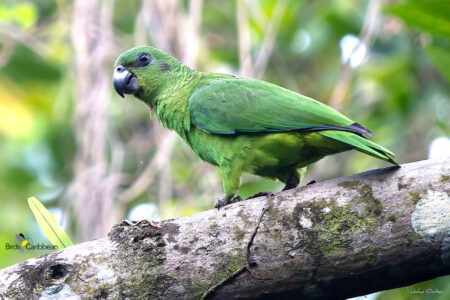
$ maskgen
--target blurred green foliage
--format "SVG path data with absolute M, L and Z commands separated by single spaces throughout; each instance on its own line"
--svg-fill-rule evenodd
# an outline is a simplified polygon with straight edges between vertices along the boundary
M 14 235 L 24 231 L 36 241 L 46 241 L 25 201 L 31 195 L 36 195 L 50 210 L 58 208 L 69 235 L 74 237 L 77 220 L 73 216 L 74 198 L 71 192 L 77 148 L 73 123 L 73 114 L 76 91 L 75 54 L 71 38 L 73 3 L 67 0 L 47 0 L 25 1 L 0 0 L 0 220 L 0 268 L 44 253 L 36 252 L 21 254 L 4 250 L 3 244 L 14 242 Z M 351 76 L 339 110 L 372 130 L 376 135 L 374 141 L 394 151 L 400 163 L 426 159 L 431 141 L 450 132 L 450 108 L 449 93 L 450 71 L 450 4 L 444 0 L 408 0 L 404 1 L 389 1 L 381 8 L 369 53 L 360 65 L 350 70 Z M 364 24 L 369 1 L 349 0 L 290 1 L 280 23 L 274 48 L 262 78 L 327 103 L 342 77 L 343 64 L 340 43 L 345 35 L 358 37 Z M 177 140 L 169 163 L 146 190 L 126 205 L 128 211 L 138 203 L 151 202 L 157 204 L 160 218 L 175 218 L 212 207 L 214 197 L 220 196 L 221 190 L 217 172 L 197 159 L 181 141 Z M 108 111 L 109 129 L 126 146 L 122 171 L 127 176 L 120 186 L 124 190 L 139 176 L 158 149 L 161 131 L 150 119 L 147 107 L 131 98 L 122 101 L 111 89 Z M 212 1 L 203 2 L 196 66 L 203 71 L 240 72 L 236 16 L 236 1 Z M 113 62 L 122 51 L 135 45 L 137 32 L 144 31 L 149 44 L 155 44 L 152 23 L 143 29 L 136 19 L 142 9 L 140 1 L 114 1 L 112 23 L 113 39 L 107 66 L 112 72 Z M 311 168 L 304 181 L 320 180 L 385 166 L 382 162 L 362 154 L 349 152 L 326 158 Z M 263 43 L 267 32 L 266 24 L 277 4 L 275 0 L 263 0 L 249 6 L 250 51 L 254 57 Z M 282 184 L 247 176 L 239 193 L 245 197 L 264 190 L 278 191 Z M 444 299 L 442 294 L 413 294 L 410 287 L 381 293 L 378 299 Z M 442 289 L 448 298 L 450 279 L 446 277 L 414 286 L 423 289 L 429 287 Z M 184 1 L 180 11 L 187 11 L 190 1 Z M 163 186 L 169 186 L 169 191 L 161 193 Z M 183 34 L 182 25 L 176 30 Z
M 4 5 L 0 6 L 0 20 L 3 22 L 8 22 L 16 24 L 24 29 L 28 29 L 35 25 L 37 18 L 37 7 L 33 3 L 27 2 L 17 3 L 11 6 L 9 5 Z

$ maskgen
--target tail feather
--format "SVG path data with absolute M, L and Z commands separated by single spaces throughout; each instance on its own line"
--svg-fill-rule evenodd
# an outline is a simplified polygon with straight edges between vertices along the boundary
M 394 159 L 395 157 L 394 153 L 383 147 L 359 135 L 349 132 L 343 131 L 339 131 L 330 130 L 326 131 L 322 131 L 318 133 L 329 138 L 333 139 L 354 147 L 355 149 L 359 151 L 380 159 L 387 161 L 395 165 L 400 166 Z

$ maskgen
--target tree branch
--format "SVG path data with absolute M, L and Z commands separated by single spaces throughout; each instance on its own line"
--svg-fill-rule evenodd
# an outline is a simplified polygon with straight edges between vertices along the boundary
M 29 298 L 33 295 L 49 299 L 63 298 L 73 295 L 83 298 L 176 299 L 197 299 L 203 296 L 209 299 L 300 297 L 304 299 L 339 299 L 407 285 L 450 273 L 450 157 L 407 164 L 400 169 L 391 167 L 335 179 L 279 193 L 271 197 L 262 197 L 229 205 L 220 210 L 210 210 L 179 219 L 163 221 L 161 230 L 148 226 L 114 226 L 109 237 L 80 244 L 0 270 L 0 294 L 7 298 Z

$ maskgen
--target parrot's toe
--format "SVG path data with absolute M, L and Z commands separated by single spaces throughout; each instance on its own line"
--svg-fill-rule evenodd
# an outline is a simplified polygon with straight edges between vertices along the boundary
M 215 208 L 220 209 L 220 207 L 224 206 L 225 205 L 226 205 L 225 197 L 223 198 L 216 198 L 214 205 Z
M 222 198 L 217 198 L 215 201 L 214 207 L 218 209 L 221 209 L 219 208 L 229 204 L 237 202 L 242 201 L 242 198 L 239 196 L 234 197 L 234 195 L 230 195 L 232 196 L 226 196 Z

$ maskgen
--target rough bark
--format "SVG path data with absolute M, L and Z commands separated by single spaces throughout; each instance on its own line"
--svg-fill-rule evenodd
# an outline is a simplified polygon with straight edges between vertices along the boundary
M 109 237 L 80 244 L 0 270 L 0 293 L 6 298 L 29 298 L 33 295 L 48 299 L 57 299 L 67 297 L 119 299 L 197 299 L 268 298 L 336 299 L 361 295 L 381 290 L 403 286 L 450 273 L 450 157 L 418 162 L 404 165 L 400 168 L 391 167 L 335 179 L 279 193 L 271 197 L 262 197 L 233 204 L 219 210 L 210 210 L 179 219 L 163 221 L 159 230 L 148 226 L 114 226 Z

